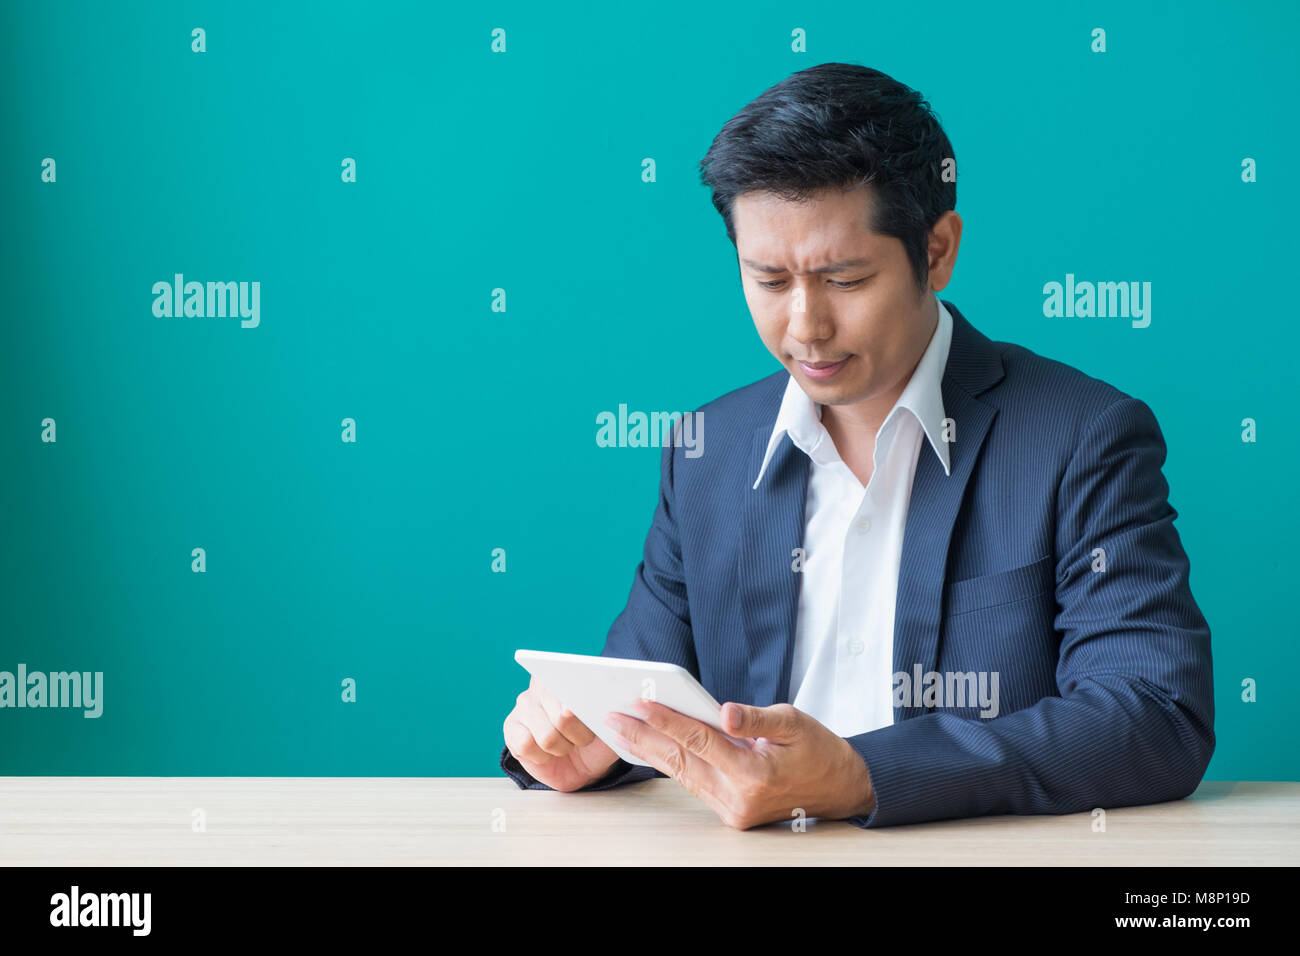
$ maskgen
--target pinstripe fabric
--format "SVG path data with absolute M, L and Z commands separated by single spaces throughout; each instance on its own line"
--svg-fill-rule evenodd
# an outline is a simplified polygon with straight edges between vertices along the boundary
M 907 517 L 896 598 L 894 671 L 998 672 L 999 714 L 981 719 L 978 707 L 936 707 L 912 700 L 895 709 L 894 724 L 848 739 L 867 764 L 878 801 L 872 814 L 850 822 L 873 827 L 996 813 L 1064 813 L 1179 799 L 1197 787 L 1214 749 L 1210 631 L 1189 590 L 1189 566 L 1168 501 L 1164 438 L 1148 405 L 1101 381 L 1017 345 L 990 341 L 947 301 L 954 337 L 942 384 L 944 408 L 957 425 L 949 476 L 933 454 L 918 459 Z M 790 553 L 801 544 L 809 460 L 785 438 L 758 489 L 752 489 L 789 374 L 783 370 L 704 405 L 709 440 L 701 457 L 687 459 L 682 448 L 664 448 L 659 499 L 626 607 L 610 628 L 603 655 L 675 662 L 690 670 L 718 700 L 767 705 L 787 700 L 799 586 Z M 620 761 L 593 791 L 661 775 Z M 543 788 L 502 748 L 502 769 L 522 787 Z

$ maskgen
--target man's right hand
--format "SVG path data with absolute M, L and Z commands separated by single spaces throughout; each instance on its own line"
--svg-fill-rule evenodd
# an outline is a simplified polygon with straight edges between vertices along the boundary
M 533 676 L 529 688 L 518 696 L 516 705 L 505 720 L 503 728 L 505 743 L 510 752 L 533 778 L 557 791 L 575 791 L 605 776 L 618 759 L 618 755 L 542 686 Z

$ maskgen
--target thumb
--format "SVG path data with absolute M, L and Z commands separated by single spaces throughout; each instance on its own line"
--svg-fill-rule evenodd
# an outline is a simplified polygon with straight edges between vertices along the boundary
M 768 707 L 760 707 L 730 702 L 722 707 L 722 723 L 725 731 L 731 736 L 746 738 L 762 737 L 779 740 L 789 740 L 796 732 L 793 720 L 793 708 L 786 705 L 779 704 Z

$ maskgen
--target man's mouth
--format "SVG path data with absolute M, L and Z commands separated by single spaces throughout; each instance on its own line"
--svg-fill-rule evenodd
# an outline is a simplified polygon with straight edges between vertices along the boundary
M 848 360 L 847 357 L 837 361 L 821 361 L 811 362 L 799 361 L 798 364 L 805 375 L 814 380 L 823 380 L 828 379 L 838 373 Z

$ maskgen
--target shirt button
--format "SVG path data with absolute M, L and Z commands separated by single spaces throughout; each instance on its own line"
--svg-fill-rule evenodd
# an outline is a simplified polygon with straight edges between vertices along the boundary
M 864 643 L 859 640 L 853 640 L 848 643 L 848 648 L 851 654 L 855 656 L 861 655 L 864 650 Z
M 863 516 L 856 521 L 856 528 L 859 533 L 866 534 L 871 529 L 871 520 L 867 517 Z

